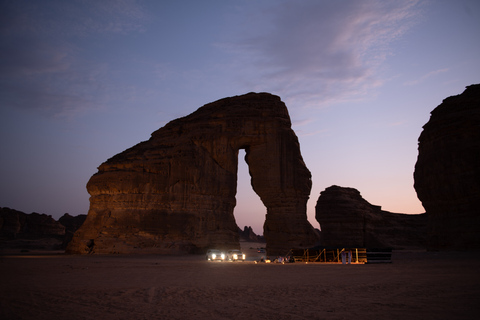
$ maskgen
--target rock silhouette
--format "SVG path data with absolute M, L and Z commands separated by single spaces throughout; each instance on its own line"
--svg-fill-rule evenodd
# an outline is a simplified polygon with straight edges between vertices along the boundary
M 245 95 L 222 99 L 204 106 L 188 116 L 174 120 L 153 133 L 150 139 L 122 152 L 107 160 L 89 180 L 87 187 L 90 196 L 90 209 L 85 223 L 75 234 L 67 249 L 71 253 L 149 253 L 172 254 L 201 252 L 211 247 L 228 248 L 239 247 L 238 229 L 233 215 L 237 183 L 238 149 L 245 149 L 252 187 L 264 204 L 267 212 L 264 227 L 267 250 L 270 255 L 288 251 L 292 247 L 305 247 L 313 245 L 317 241 L 317 237 L 306 216 L 306 204 L 311 188 L 311 175 L 302 158 L 297 137 L 291 128 L 291 123 L 287 109 L 279 97 L 266 93 L 250 93 Z
M 6 239 L 15 239 L 19 237 L 29 238 L 33 238 L 55 236 L 59 236 L 63 237 L 65 234 L 65 227 L 60 222 L 56 221 L 49 215 L 36 213 L 27 214 L 23 212 L 5 207 L 0 208 L 0 236 Z
M 337 246 L 375 248 L 414 249 L 426 248 L 426 214 L 413 215 L 389 212 L 382 210 L 380 206 L 372 205 L 362 197 L 359 191 L 355 189 L 336 186 L 330 186 L 320 193 L 316 206 L 316 220 L 321 224 L 322 246 Z
M 66 245 L 71 239 L 74 232 L 78 229 L 85 219 L 86 215 L 71 216 L 67 213 L 57 221 L 49 215 L 34 212 L 29 214 L 16 210 L 5 207 L 0 207 L 0 251 L 17 249 L 18 251 L 41 250 L 58 250 L 65 249 Z
M 242 231 L 239 227 L 238 229 L 239 235 L 241 241 L 254 242 L 264 242 L 264 237 L 261 235 L 256 235 L 251 227 L 252 226 L 245 226 L 243 230 Z
M 480 249 L 480 97 L 480 84 L 475 84 L 467 87 L 462 94 L 447 98 L 431 112 L 431 116 L 419 137 L 418 154 L 414 175 L 416 192 L 428 215 L 428 232 L 427 249 L 432 250 L 459 250 Z

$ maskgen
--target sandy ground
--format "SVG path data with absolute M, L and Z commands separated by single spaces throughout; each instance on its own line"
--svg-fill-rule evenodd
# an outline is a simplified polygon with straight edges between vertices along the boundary
M 0 319 L 352 319 L 480 319 L 480 258 L 473 253 L 394 252 L 392 264 L 343 265 L 339 264 L 256 264 L 252 261 L 240 262 L 207 262 L 203 256 L 102 256 L 42 255 L 0 256 Z

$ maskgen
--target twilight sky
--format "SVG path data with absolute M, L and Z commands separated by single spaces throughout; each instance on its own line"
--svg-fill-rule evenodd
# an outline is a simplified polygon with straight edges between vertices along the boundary
M 254 91 L 279 95 L 288 107 L 304 160 L 312 175 L 313 186 L 308 206 L 308 219 L 316 229 L 315 205 L 321 191 L 334 184 L 358 189 L 366 200 L 388 211 L 413 214 L 424 212 L 413 188 L 413 173 L 417 155 L 417 140 L 432 111 L 446 97 L 462 93 L 467 85 L 480 82 L 480 0 L 331 1 L 311 0 L 183 0 L 57 0 L 0 0 L 0 205 L 27 212 L 47 213 L 57 219 L 66 212 L 74 215 L 87 213 L 89 203 L 85 185 L 100 164 L 112 156 L 150 137 L 151 133 L 171 120 L 189 114 L 205 104 L 226 97 Z M 241 152 L 236 217 L 239 226 L 249 225 L 261 235 L 266 209 L 250 187 L 248 172 Z

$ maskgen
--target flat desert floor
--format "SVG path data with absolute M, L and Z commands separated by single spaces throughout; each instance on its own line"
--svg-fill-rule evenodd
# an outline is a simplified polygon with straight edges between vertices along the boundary
M 480 261 L 478 253 L 458 252 L 393 252 L 392 264 L 375 264 L 355 265 L 298 263 L 286 264 L 256 264 L 252 261 L 240 262 L 207 262 L 204 256 L 123 256 L 32 255 L 0 256 L 0 319 L 290 319 L 480 319 Z

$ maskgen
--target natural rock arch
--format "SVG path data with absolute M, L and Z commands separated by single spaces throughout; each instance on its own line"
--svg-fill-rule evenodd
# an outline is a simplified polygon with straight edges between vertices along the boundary
M 210 247 L 239 247 L 237 227 L 233 213 L 235 202 L 239 149 L 245 149 L 253 190 L 257 193 L 267 209 L 264 231 L 268 254 L 286 253 L 291 247 L 307 247 L 316 243 L 317 237 L 306 217 L 306 205 L 311 189 L 311 175 L 302 158 L 297 137 L 291 128 L 291 123 L 286 106 L 279 97 L 266 93 L 250 93 L 245 95 L 222 99 L 204 106 L 188 116 L 174 120 L 153 133 L 150 139 L 114 156 L 101 165 L 98 171 L 88 182 L 87 189 L 90 194 L 90 209 L 85 223 L 76 233 L 67 250 L 72 253 L 181 253 L 201 252 Z

